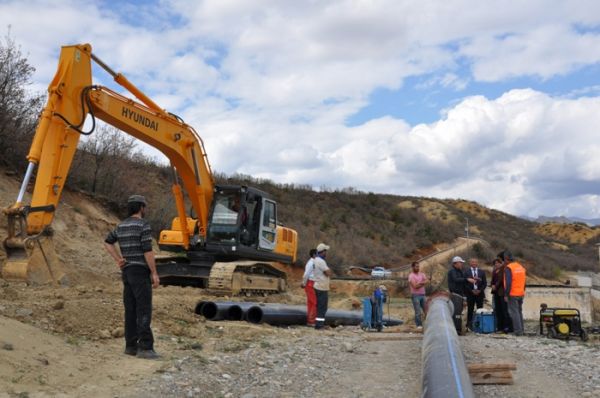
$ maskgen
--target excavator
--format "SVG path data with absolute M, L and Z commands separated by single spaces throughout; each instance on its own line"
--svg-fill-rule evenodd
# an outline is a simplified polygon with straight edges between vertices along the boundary
M 286 287 L 286 266 L 296 261 L 298 238 L 296 231 L 281 225 L 277 219 L 277 204 L 267 192 L 245 186 L 216 186 L 202 139 L 194 129 L 177 116 L 161 108 L 120 73 L 115 72 L 93 53 L 90 44 L 62 46 L 57 71 L 48 88 L 48 100 L 41 114 L 27 158 L 28 166 L 15 203 L 4 210 L 8 222 L 7 237 L 3 242 L 7 257 L 1 272 L 3 279 L 25 281 L 30 284 L 65 283 L 67 279 L 65 268 L 54 249 L 52 223 L 80 137 L 92 133 L 98 119 L 156 148 L 169 159 L 172 171 L 172 192 L 177 213 L 168 229 L 160 232 L 158 242 L 161 249 L 175 254 L 157 257 L 157 268 L 162 284 L 200 287 L 222 295 L 282 293 Z M 135 100 L 102 86 L 92 84 L 92 62 L 110 74 L 114 81 L 134 96 Z M 26 192 L 33 176 L 35 180 L 30 204 L 24 204 Z M 186 213 L 186 204 L 192 204 L 190 214 Z

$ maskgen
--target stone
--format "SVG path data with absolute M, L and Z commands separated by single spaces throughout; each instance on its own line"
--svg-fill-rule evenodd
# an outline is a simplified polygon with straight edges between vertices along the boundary
M 14 349 L 13 345 L 10 343 L 4 342 L 3 341 L 1 345 L 2 349 L 9 351 L 13 351 Z
M 354 350 L 354 348 L 352 344 L 348 342 L 344 342 L 343 345 L 345 351 L 348 352 L 353 352 Z
M 33 314 L 33 310 L 26 308 L 20 308 L 16 310 L 16 315 L 19 316 L 23 316 L 27 317 L 32 315 Z
M 111 338 L 111 334 L 108 330 L 104 329 L 99 331 L 99 337 L 103 339 L 109 339 Z
M 60 300 L 56 302 L 55 303 L 52 308 L 55 310 L 59 310 L 64 309 L 65 302 L 61 300 Z
M 230 375 L 226 373 L 223 373 L 221 377 L 228 380 L 232 378 L 231 375 Z
M 114 338 L 120 338 L 124 336 L 124 328 L 122 327 L 117 327 L 111 331 L 111 336 Z

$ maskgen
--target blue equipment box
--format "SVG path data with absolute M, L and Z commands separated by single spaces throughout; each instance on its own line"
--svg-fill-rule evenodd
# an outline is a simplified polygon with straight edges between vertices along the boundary
M 473 331 L 476 333 L 494 333 L 496 330 L 495 313 L 479 313 L 475 315 L 473 323 Z

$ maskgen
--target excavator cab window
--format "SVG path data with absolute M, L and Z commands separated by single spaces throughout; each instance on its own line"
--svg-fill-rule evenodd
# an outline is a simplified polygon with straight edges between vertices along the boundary
M 240 192 L 216 192 L 214 196 L 214 202 L 211 221 L 209 225 L 208 240 L 215 242 L 236 242 L 239 232 L 238 221 L 241 221 L 241 216 L 242 210 Z

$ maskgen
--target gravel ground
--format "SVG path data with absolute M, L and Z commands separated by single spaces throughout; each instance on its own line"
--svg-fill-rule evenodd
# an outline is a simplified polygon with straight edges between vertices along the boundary
M 307 328 L 279 329 L 270 337 L 244 347 L 240 351 L 214 355 L 197 354 L 184 357 L 164 366 L 156 377 L 136 391 L 135 396 L 218 397 L 240 397 L 244 398 L 259 397 L 361 397 L 397 395 L 410 397 L 420 395 L 420 341 L 386 341 L 380 342 L 366 341 L 364 332 L 353 328 L 341 328 L 319 332 Z
M 260 340 L 237 344 L 231 340 L 218 351 L 188 350 L 178 359 L 166 360 L 160 370 L 150 380 L 139 386 L 131 396 L 216 397 L 373 397 L 390 396 L 419 397 L 421 387 L 421 340 L 396 341 L 367 341 L 367 336 L 388 337 L 407 334 L 367 334 L 355 328 L 339 328 L 318 332 L 306 327 L 288 328 L 272 328 L 272 333 L 263 336 Z M 511 385 L 474 385 L 475 396 L 482 397 L 556 398 L 568 396 L 600 397 L 600 346 L 596 343 L 583 343 L 577 340 L 564 341 L 535 336 L 518 337 L 502 335 L 482 335 L 470 334 L 460 338 L 467 363 L 516 362 L 517 370 L 513 372 L 515 383 Z
M 563 340 L 550 339 L 535 334 L 534 330 L 536 325 L 530 324 L 531 333 L 527 336 L 519 337 L 508 335 L 481 335 L 471 334 L 460 338 L 466 363 L 515 362 L 518 370 L 513 371 L 514 385 L 474 385 L 476 395 L 482 397 L 521 397 L 525 398 L 578 397 L 600 397 L 600 345 L 596 342 L 583 343 L 579 339 Z

